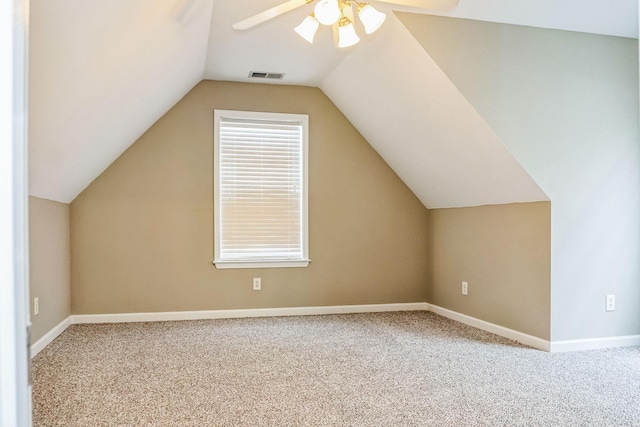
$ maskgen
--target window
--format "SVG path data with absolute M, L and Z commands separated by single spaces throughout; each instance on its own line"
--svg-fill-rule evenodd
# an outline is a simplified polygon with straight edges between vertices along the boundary
M 308 266 L 307 177 L 308 115 L 216 110 L 214 114 L 214 180 L 215 264 L 217 268 L 298 267 Z

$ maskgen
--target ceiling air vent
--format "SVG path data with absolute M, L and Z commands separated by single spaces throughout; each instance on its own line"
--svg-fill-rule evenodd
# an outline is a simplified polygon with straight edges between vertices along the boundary
M 283 73 L 263 72 L 259 72 L 251 71 L 249 74 L 249 78 L 271 79 L 277 79 L 282 80 L 285 74 Z

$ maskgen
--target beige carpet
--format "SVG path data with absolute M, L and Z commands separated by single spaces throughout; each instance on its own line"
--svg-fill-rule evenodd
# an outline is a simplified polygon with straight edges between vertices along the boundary
M 426 312 L 101 325 L 73 325 L 34 359 L 34 426 L 544 426 L 640 426 L 640 347 L 572 353 L 551 354 L 523 347 L 509 341 Z

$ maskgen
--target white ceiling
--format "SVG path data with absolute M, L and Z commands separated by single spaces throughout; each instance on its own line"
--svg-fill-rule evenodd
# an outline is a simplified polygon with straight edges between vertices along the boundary
M 638 38 L 638 0 L 481 0 L 460 0 L 459 6 L 444 13 L 434 12 L 432 14 L 485 21 L 537 27 L 633 38 Z
M 233 23 L 277 4 L 279 0 L 112 0 L 107 1 L 31 0 L 29 101 L 30 195 L 69 203 L 147 129 L 203 78 L 246 82 L 249 71 L 285 72 L 284 84 L 320 86 L 427 206 L 469 205 L 544 198 L 490 130 L 433 65 L 425 50 L 414 50 L 408 31 L 391 14 L 382 29 L 372 36 L 363 37 L 363 43 L 345 51 L 334 48 L 330 29 L 322 27 L 311 46 L 291 31 L 312 8 L 312 4 L 242 33 L 231 29 Z M 638 4 L 634 0 L 461 0 L 457 7 L 445 13 L 450 16 L 638 38 Z M 381 114 L 371 110 L 372 102 L 395 105 L 405 121 L 420 124 L 406 129 L 401 145 L 380 137 Z M 450 121 L 422 123 L 424 112 L 434 110 L 428 102 L 436 92 L 449 107 L 447 114 L 459 117 L 459 126 L 481 131 L 475 139 L 461 130 L 446 129 Z M 450 161 L 459 163 L 429 165 L 425 149 L 443 148 L 447 139 L 462 144 L 451 148 Z M 490 168 L 493 155 L 500 159 L 502 178 L 513 177 L 514 188 L 502 187 L 493 176 L 477 181 Z M 385 98 L 360 95 L 365 82 L 375 83 Z M 482 155 L 483 162 L 459 152 L 471 147 Z M 407 74 L 393 68 L 395 62 L 413 70 Z M 437 182 L 450 182 L 451 186 L 441 191 L 435 187 Z M 436 85 L 417 70 L 427 72 L 440 83 Z M 376 2 L 377 8 L 389 12 L 390 6 Z M 464 165 L 462 175 L 453 172 Z M 476 187 L 484 196 L 477 197 Z
M 110 0 L 106 1 L 48 0 L 31 0 L 29 68 L 29 176 L 31 195 L 63 202 L 70 202 L 156 121 L 202 79 L 205 61 L 212 4 L 212 0 Z
M 286 72 L 284 84 L 296 84 L 312 86 L 320 86 L 325 77 L 347 56 L 356 48 L 342 50 L 334 48 L 333 35 L 331 29 L 321 27 L 317 34 L 314 44 L 310 45 L 292 31 L 313 9 L 313 4 L 299 8 L 264 24 L 245 31 L 236 31 L 231 28 L 232 24 L 278 4 L 279 0 L 256 0 L 248 1 L 216 0 L 212 17 L 205 78 L 221 80 L 246 81 L 249 71 Z M 448 11 L 424 10 L 373 2 L 380 11 L 399 10 L 513 24 L 627 37 L 638 38 L 638 6 L 635 0 L 459 0 L 458 5 Z M 364 39 L 381 37 L 377 33 Z
M 439 208 L 549 200 L 546 196 L 510 154 L 497 136 L 402 24 L 393 14 L 387 20 L 387 34 L 353 52 L 323 83 L 321 88 L 350 119 L 354 125 L 428 208 Z M 345 80 L 357 96 L 352 96 L 345 86 Z M 367 73 L 359 72 L 366 67 Z
M 278 4 L 279 0 L 255 0 L 242 2 L 230 0 L 215 0 L 209 36 L 209 45 L 204 75 L 206 79 L 216 80 L 249 81 L 248 76 L 250 71 L 284 72 L 286 74 L 282 84 L 313 86 L 319 86 L 322 81 L 348 53 L 333 47 L 332 34 L 329 28 L 322 28 L 317 32 L 315 44 L 310 45 L 292 30 L 308 15 L 310 6 L 302 7 L 261 25 L 245 31 L 234 30 L 231 25 L 249 16 Z

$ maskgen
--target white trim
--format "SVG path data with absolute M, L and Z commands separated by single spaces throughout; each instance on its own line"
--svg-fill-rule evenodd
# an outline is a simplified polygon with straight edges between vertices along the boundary
M 0 212 L 0 309 L 0 426 L 31 426 L 31 387 L 29 382 L 28 333 L 29 325 L 28 250 L 27 143 L 27 104 L 28 26 L 28 0 L 11 0 L 0 3 L 0 124 Z
M 190 320 L 217 319 L 264 317 L 295 316 L 342 314 L 378 312 L 407 311 L 426 311 L 427 303 L 399 303 L 393 304 L 350 305 L 332 306 L 296 307 L 244 309 L 165 312 L 135 313 L 101 314 L 71 315 L 71 324 L 92 323 L 113 323 L 167 321 Z
M 640 335 L 634 335 L 596 338 L 558 341 L 552 341 L 546 340 L 466 315 L 432 304 L 427 304 L 427 310 L 448 318 L 495 334 L 547 352 L 563 352 L 592 350 L 610 348 L 636 346 L 640 345 Z
M 233 261 L 214 261 L 213 264 L 219 269 L 251 268 L 281 268 L 304 267 L 308 267 L 310 260 L 306 259 L 305 260 L 277 261 L 263 261 L 255 262 Z
M 560 352 L 579 351 L 601 349 L 621 347 L 640 346 L 640 335 L 629 335 L 625 336 L 619 336 L 584 339 L 553 341 L 551 343 L 551 352 Z
M 432 304 L 428 304 L 427 310 L 442 316 L 459 322 L 518 342 L 544 351 L 550 351 L 551 347 L 549 341 L 511 329 L 485 321 L 463 314 Z
M 227 110 L 216 110 L 214 112 L 214 168 L 214 257 L 213 264 L 220 269 L 245 268 L 271 268 L 294 267 L 309 267 L 309 231 L 308 186 L 309 120 L 308 114 L 302 114 L 271 112 L 262 112 Z M 221 122 L 223 118 L 259 120 L 288 121 L 298 123 L 302 126 L 301 154 L 302 182 L 302 194 L 300 218 L 301 222 L 301 230 L 300 243 L 301 255 L 300 259 L 290 260 L 285 259 L 269 261 L 265 260 L 241 260 L 237 261 L 226 259 L 220 259 L 221 249 L 221 210 L 222 204 L 220 200 L 221 195 L 220 162 L 220 132 Z
M 439 306 L 423 302 L 407 303 L 296 307 L 191 311 L 135 313 L 95 314 L 73 315 L 64 320 L 36 342 L 31 345 L 31 357 L 37 354 L 72 324 L 172 321 L 243 318 L 274 317 L 387 312 L 410 311 L 428 311 L 459 322 L 544 351 L 557 352 L 579 351 L 640 345 L 640 335 L 635 335 L 559 341 L 549 341 L 447 309 Z
M 36 355 L 61 334 L 71 325 L 71 316 L 69 316 L 53 328 L 47 333 L 30 346 L 31 358 L 35 357 Z

